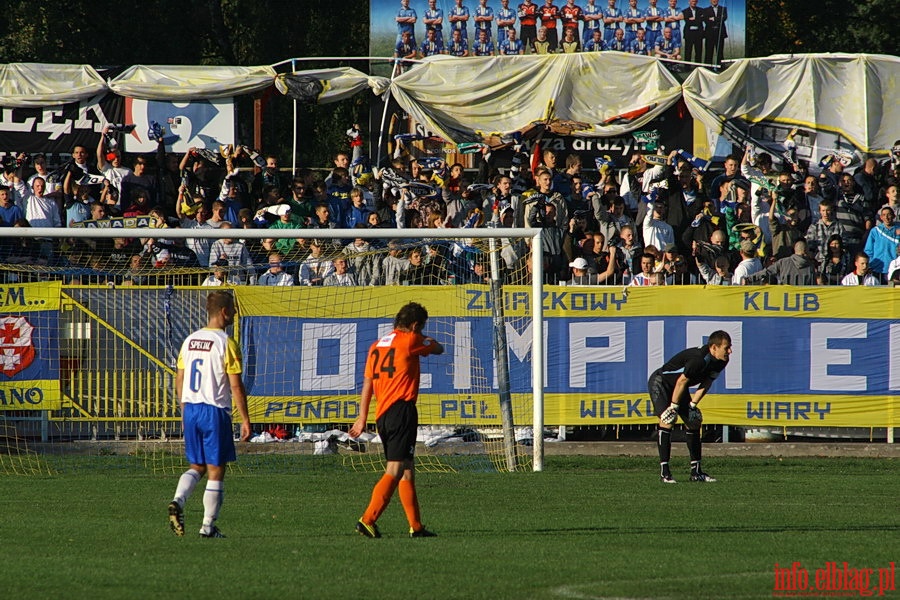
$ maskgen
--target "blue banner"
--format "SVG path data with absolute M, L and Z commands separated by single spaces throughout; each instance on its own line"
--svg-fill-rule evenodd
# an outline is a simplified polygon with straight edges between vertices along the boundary
M 61 400 L 59 378 L 59 301 L 60 287 L 58 283 L 50 284 L 28 284 L 8 286 L 0 286 L 0 410 L 47 410 L 59 408 Z
M 713 290 L 695 286 L 681 289 L 635 290 L 626 295 L 614 288 L 550 288 L 544 293 L 545 417 L 549 424 L 644 423 L 654 420 L 647 393 L 647 378 L 668 359 L 683 349 L 704 344 L 709 333 L 721 329 L 730 333 L 734 347 L 730 362 L 703 403 L 707 422 L 733 424 L 789 421 L 824 426 L 886 426 L 900 411 L 896 398 L 900 383 L 900 331 L 900 324 L 884 312 L 891 290 L 756 288 Z M 245 380 L 256 414 L 275 419 L 288 416 L 315 418 L 324 410 L 354 419 L 367 351 L 372 342 L 391 329 L 391 318 L 382 316 L 386 302 L 402 302 L 398 295 L 420 295 L 427 306 L 435 307 L 424 331 L 445 345 L 446 354 L 423 359 L 420 410 L 439 424 L 467 414 L 480 423 L 493 423 L 499 413 L 491 302 L 485 287 L 458 286 L 446 289 L 414 290 L 357 289 L 346 306 L 358 306 L 354 314 L 343 314 L 331 291 L 292 291 L 278 303 L 273 292 L 248 291 L 239 331 L 245 358 Z M 530 415 L 532 334 L 527 292 L 512 288 L 504 294 L 506 340 L 512 392 L 523 415 Z

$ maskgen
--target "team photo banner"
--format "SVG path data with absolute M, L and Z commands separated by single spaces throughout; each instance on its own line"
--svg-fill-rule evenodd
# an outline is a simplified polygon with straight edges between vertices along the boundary
M 61 407 L 59 356 L 59 328 L 60 282 L 48 283 L 0 286 L 0 410 L 53 410 Z
M 738 425 L 843 426 L 887 427 L 900 409 L 895 398 L 900 381 L 900 324 L 896 323 L 896 305 L 892 289 L 761 287 L 705 288 L 697 286 L 648 289 L 549 287 L 544 290 L 545 423 L 573 425 L 653 423 L 646 384 L 649 375 L 679 350 L 702 344 L 714 329 L 729 331 L 733 342 L 732 359 L 703 404 L 705 422 Z M 406 301 L 415 300 L 429 308 L 430 318 L 425 332 L 445 345 L 446 354 L 423 359 L 420 413 L 422 423 L 500 425 L 492 320 L 493 300 L 486 285 L 425 288 L 353 288 L 346 293 L 322 288 L 298 288 L 287 292 L 261 288 L 238 288 L 240 336 L 245 362 L 245 377 L 253 418 L 272 421 L 338 422 L 355 420 L 367 349 L 375 339 L 389 331 L 394 314 Z M 506 288 L 503 299 L 510 380 L 517 413 L 530 414 L 532 332 L 527 288 Z

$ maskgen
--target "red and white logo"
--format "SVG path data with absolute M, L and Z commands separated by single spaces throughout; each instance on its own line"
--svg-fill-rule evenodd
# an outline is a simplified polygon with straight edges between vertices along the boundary
M 12 377 L 26 368 L 35 360 L 35 350 L 32 340 L 33 327 L 24 316 L 5 316 L 0 318 L 0 372 L 7 376 Z

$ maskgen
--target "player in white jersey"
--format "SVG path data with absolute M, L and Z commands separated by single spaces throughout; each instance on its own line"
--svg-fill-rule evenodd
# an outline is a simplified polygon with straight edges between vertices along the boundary
M 233 324 L 236 312 L 234 298 L 229 292 L 216 290 L 207 296 L 208 326 L 189 335 L 184 342 L 178 357 L 175 390 L 181 405 L 184 433 L 185 451 L 190 467 L 179 479 L 174 498 L 168 507 L 170 527 L 177 536 L 184 536 L 184 505 L 203 475 L 207 475 L 207 485 L 203 499 L 204 513 L 200 536 L 208 538 L 224 537 L 215 524 L 222 503 L 224 478 L 227 463 L 236 460 L 232 426 L 232 402 L 236 406 L 241 417 L 240 440 L 245 441 L 249 439 L 251 432 L 245 389 L 241 378 L 242 362 L 240 349 L 236 342 L 226 333 L 225 328 Z

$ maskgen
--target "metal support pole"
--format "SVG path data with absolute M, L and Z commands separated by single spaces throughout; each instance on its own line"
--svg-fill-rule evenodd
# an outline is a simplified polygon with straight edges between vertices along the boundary
M 513 472 L 517 470 L 518 462 L 510 386 L 508 350 L 504 316 L 503 295 L 500 273 L 500 269 L 496 238 L 489 238 L 489 251 L 491 270 L 491 300 L 493 323 L 493 332 L 495 360 L 498 382 L 500 408 L 507 470 Z
M 544 380 L 543 321 L 543 278 L 544 274 L 543 265 L 542 230 L 538 227 L 532 239 L 532 295 L 533 299 L 532 314 L 532 367 L 533 407 L 533 471 L 543 471 L 544 443 L 543 435 L 544 421 L 544 400 L 543 396 Z

